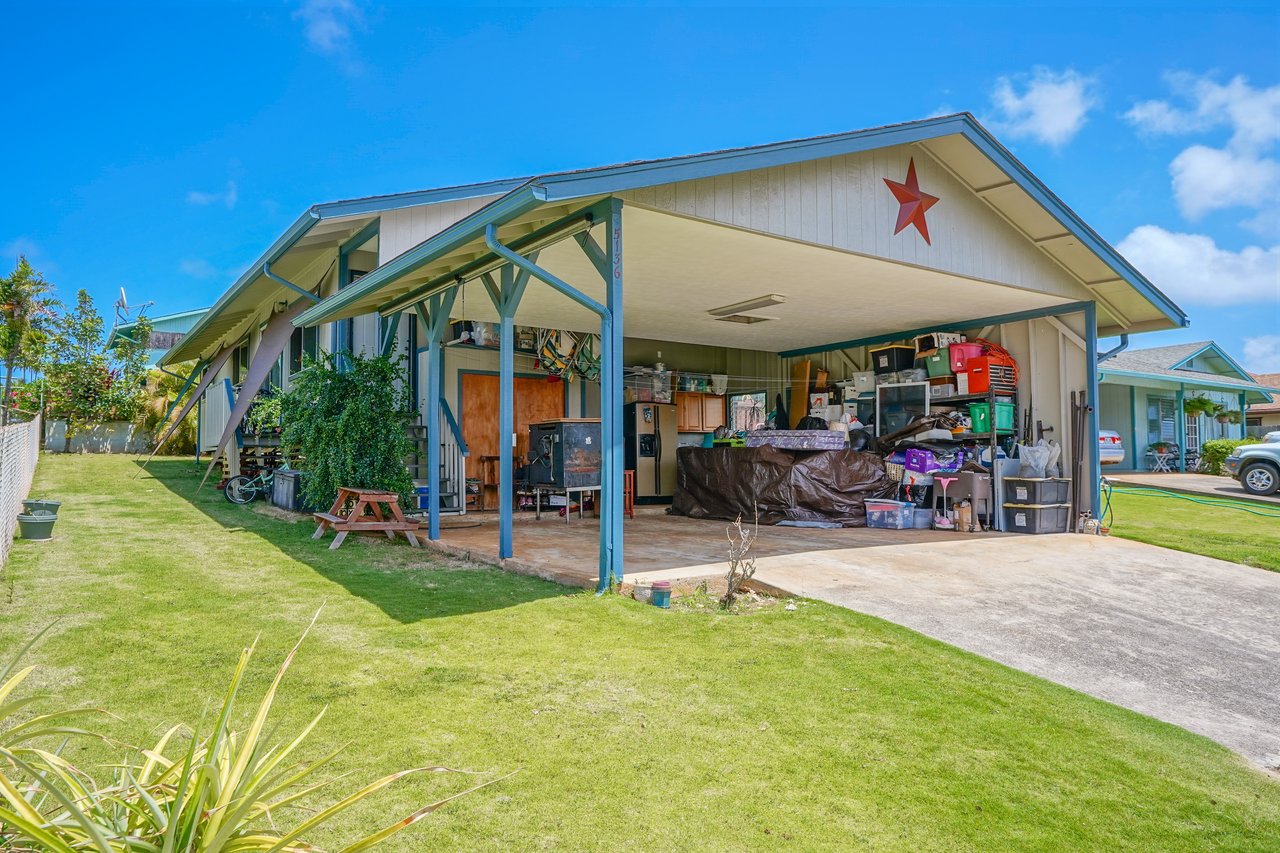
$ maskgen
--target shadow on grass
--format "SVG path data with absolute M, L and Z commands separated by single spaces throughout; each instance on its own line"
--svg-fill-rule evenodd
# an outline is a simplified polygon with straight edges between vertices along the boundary
M 291 558 L 369 602 L 400 623 L 501 609 L 533 601 L 570 594 L 570 590 L 553 583 L 492 569 L 452 571 L 439 567 L 451 559 L 431 549 L 412 549 L 404 540 L 363 542 L 359 536 L 350 537 L 338 551 L 328 550 L 331 537 L 313 541 L 314 525 L 308 522 L 295 523 L 229 503 L 212 482 L 197 490 L 205 467 L 187 460 L 157 459 L 148 464 L 142 477 L 150 477 L 227 529 L 240 529 L 262 538 Z

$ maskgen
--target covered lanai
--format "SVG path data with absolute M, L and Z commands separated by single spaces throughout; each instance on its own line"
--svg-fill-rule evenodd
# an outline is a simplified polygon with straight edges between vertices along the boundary
M 379 253 L 380 266 L 293 318 L 303 328 L 375 314 L 384 318 L 418 317 L 418 341 L 426 353 L 424 423 L 440 424 L 450 322 L 483 321 L 498 324 L 499 557 L 516 557 L 513 530 L 515 333 L 518 325 L 599 333 L 601 368 L 598 395 L 603 457 L 599 537 L 600 587 L 623 578 L 623 380 L 624 340 L 718 347 L 752 355 L 753 372 L 785 378 L 796 361 L 820 358 L 834 375 L 870 370 L 869 348 L 938 330 L 998 341 L 1020 364 L 1017 393 L 1030 421 L 1050 426 L 1054 439 L 1067 444 L 1072 393 L 1078 393 L 1092 412 L 1079 449 L 1087 472 L 1077 486 L 1083 508 L 1091 506 L 1097 491 L 1097 338 L 1185 325 L 1185 315 L 1035 178 L 971 116 L 962 114 L 889 127 L 749 148 L 540 176 L 522 182 L 441 230 L 423 226 L 405 246 Z M 440 460 L 432 454 L 427 463 L 430 494 L 440 495 Z M 441 537 L 439 500 L 429 508 L 429 539 Z

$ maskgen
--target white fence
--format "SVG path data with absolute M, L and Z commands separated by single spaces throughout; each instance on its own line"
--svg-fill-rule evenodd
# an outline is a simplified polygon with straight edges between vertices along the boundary
M 33 421 L 0 427 L 0 568 L 4 565 L 12 544 L 22 500 L 28 496 L 39 454 L 41 422 L 37 416 Z

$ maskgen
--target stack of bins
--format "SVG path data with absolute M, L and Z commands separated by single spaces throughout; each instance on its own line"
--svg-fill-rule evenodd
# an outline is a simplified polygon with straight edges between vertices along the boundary
M 1036 478 L 1004 477 L 1005 499 L 1003 509 L 1006 532 L 1035 534 L 1068 532 L 1070 520 L 1069 490 L 1070 480 L 1063 478 Z

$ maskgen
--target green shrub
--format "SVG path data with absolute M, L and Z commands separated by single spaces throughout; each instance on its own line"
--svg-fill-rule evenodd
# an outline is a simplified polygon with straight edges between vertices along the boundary
M 1256 439 L 1215 439 L 1202 443 L 1200 451 L 1200 467 L 1203 472 L 1213 474 L 1222 474 L 1224 461 L 1236 448 L 1248 444 L 1257 443 Z
M 279 396 L 282 421 L 281 439 L 299 469 L 307 473 L 302 482 L 304 502 L 315 507 L 328 507 L 333 501 L 339 487 L 369 488 L 398 493 L 407 499 L 413 484 L 404 461 L 414 450 L 406 431 L 406 423 L 413 417 L 411 396 L 401 363 L 404 359 L 382 356 L 371 358 L 342 353 L 342 370 L 337 356 L 325 352 L 318 361 L 308 361 L 291 391 Z

